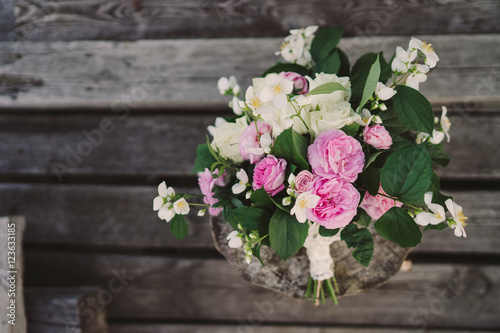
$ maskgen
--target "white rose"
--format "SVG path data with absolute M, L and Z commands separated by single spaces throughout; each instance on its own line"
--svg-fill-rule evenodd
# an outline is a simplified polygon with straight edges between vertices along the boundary
M 311 126 L 310 108 L 308 104 L 307 106 L 303 107 L 300 112 L 300 117 L 298 116 L 294 116 L 293 119 L 293 129 L 298 133 L 303 135 L 308 133 Z
M 213 133 L 214 138 L 211 145 L 216 151 L 218 149 L 221 156 L 225 158 L 229 159 L 236 163 L 240 163 L 244 161 L 239 151 L 239 141 L 242 134 L 245 129 L 248 125 L 245 116 L 237 119 L 235 123 L 228 122 L 216 128 Z
M 315 79 L 306 77 L 309 82 L 309 91 L 311 91 L 315 88 L 323 84 L 333 82 L 339 83 L 345 88 L 349 90 L 345 91 L 336 91 L 329 94 L 322 94 L 312 95 L 311 103 L 311 107 L 314 111 L 319 104 L 330 103 L 335 104 L 343 101 L 348 102 L 351 96 L 351 84 L 348 77 L 338 77 L 337 75 L 333 74 L 317 73 Z
M 335 104 L 325 103 L 319 105 L 319 111 L 313 111 L 310 113 L 311 121 L 311 136 L 316 137 L 322 132 L 332 129 L 340 129 L 346 125 L 353 123 L 359 117 L 352 109 L 350 103 L 343 101 Z

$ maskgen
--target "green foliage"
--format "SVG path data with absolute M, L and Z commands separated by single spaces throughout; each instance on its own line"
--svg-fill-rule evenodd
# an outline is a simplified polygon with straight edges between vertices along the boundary
M 329 55 L 336 47 L 341 38 L 345 28 L 337 27 L 331 27 L 318 32 L 312 42 L 311 46 L 310 51 L 312 58 L 316 64 L 320 60 Z
M 387 240 L 394 241 L 402 247 L 413 247 L 420 243 L 422 234 L 418 226 L 406 211 L 398 207 L 393 207 L 375 222 L 375 228 L 380 235 Z
M 340 230 L 340 228 L 334 229 L 328 229 L 323 226 L 320 226 L 319 229 L 319 234 L 324 237 L 330 237 L 336 235 Z
M 436 203 L 444 207 L 445 205 L 445 201 L 448 199 L 452 199 L 452 197 L 450 196 L 443 195 L 440 191 L 440 181 L 438 175 L 434 172 L 431 179 L 431 185 L 430 185 L 428 190 L 432 192 L 433 194 L 432 198 L 432 202 Z
M 337 74 L 340 69 L 341 65 L 341 61 L 340 56 L 338 52 L 334 51 L 334 52 L 321 59 L 314 67 L 313 71 L 316 73 Z
M 424 132 L 432 135 L 434 127 L 434 114 L 430 102 L 418 91 L 412 88 L 405 86 L 399 85 L 394 89 L 398 92 L 393 96 L 394 105 L 394 109 L 397 116 L 401 123 L 418 132 Z
M 360 225 L 366 227 L 368 227 L 372 220 L 372 218 L 366 213 L 364 209 L 358 207 L 357 214 L 354 218 L 353 220 Z
M 170 229 L 175 238 L 179 240 L 183 240 L 187 235 L 189 231 L 187 223 L 184 216 L 176 214 L 172 220 L 170 222 Z
M 388 158 L 381 172 L 381 181 L 382 187 L 387 194 L 394 197 L 403 202 L 411 204 L 420 200 L 428 189 L 431 183 L 432 169 L 432 163 L 429 151 L 426 143 L 418 145 L 412 146 L 395 152 Z
M 381 70 L 379 81 L 385 84 L 392 76 L 392 71 L 391 67 L 392 59 L 388 64 L 384 57 L 383 52 L 379 52 L 379 58 Z
M 227 217 L 231 225 L 240 225 L 244 228 L 248 230 L 258 230 L 264 225 L 269 223 L 270 216 L 265 210 L 253 207 L 240 207 L 235 209 L 230 210 Z
M 372 96 L 376 89 L 379 79 L 381 70 L 380 67 L 379 57 L 378 54 L 370 68 L 363 88 L 363 92 L 361 96 L 361 100 L 359 106 L 360 111 L 366 103 Z
M 346 242 L 348 248 L 354 248 L 352 254 L 355 259 L 362 265 L 366 267 L 368 266 L 370 262 L 373 255 L 374 249 L 374 244 L 372 236 L 369 230 L 363 227 L 359 229 L 356 224 L 348 224 L 342 231 L 340 235 L 342 240 Z
M 276 139 L 274 143 L 274 155 L 279 158 L 283 158 L 287 160 L 287 162 L 294 164 L 301 170 L 309 170 L 309 164 L 307 161 L 307 149 L 310 142 L 303 136 L 294 131 L 291 127 L 281 133 Z
M 331 93 L 335 91 L 346 91 L 347 89 L 339 83 L 335 82 L 330 82 L 321 85 L 308 92 L 307 96 L 321 94 L 327 94 Z
M 357 101 L 361 101 L 363 96 L 368 93 L 373 86 L 372 94 L 375 89 L 380 75 L 380 61 L 376 61 L 379 59 L 379 54 L 375 53 L 367 53 L 359 58 L 355 63 L 352 69 L 351 74 L 351 91 L 352 89 L 351 103 Z M 373 85 L 373 81 L 376 81 L 374 88 Z M 368 81 L 369 83 L 368 87 L 365 89 Z M 378 76 L 374 75 L 378 72 Z
M 383 122 L 383 126 L 392 134 L 390 135 L 396 134 L 400 134 L 409 130 L 409 126 L 402 124 L 392 106 L 389 106 L 387 110 L 382 112 L 378 114 Z
M 380 185 L 381 171 L 381 170 L 382 169 L 371 166 L 367 168 L 359 175 L 359 178 L 363 183 L 366 187 L 370 195 L 374 196 L 378 193 Z
M 308 234 L 308 229 L 309 227 L 307 223 L 299 223 L 295 217 L 279 209 L 277 209 L 271 218 L 269 226 L 269 237 L 271 246 L 283 260 L 285 260 L 294 255 L 303 245 Z
M 287 63 L 278 63 L 270 68 L 264 72 L 262 76 L 266 76 L 266 75 L 271 73 L 290 72 L 295 72 L 303 76 L 309 75 L 311 74 L 310 70 L 309 70 L 303 66 L 297 64 Z
M 358 123 L 354 122 L 353 123 L 346 125 L 341 129 L 344 133 L 350 136 L 352 136 L 354 137 L 357 133 L 359 129 L 360 125 Z
M 337 74 L 337 76 L 341 77 L 350 75 L 350 63 L 349 59 L 345 53 L 339 48 L 336 48 L 335 50 L 339 55 L 340 60 L 341 64 L 340 68 Z
M 216 160 L 212 155 L 208 147 L 208 144 L 204 143 L 206 144 L 201 144 L 197 146 L 196 151 L 196 160 L 192 170 L 191 173 L 195 174 L 199 172 L 203 172 L 206 168 L 210 168 L 213 163 L 217 161 Z
M 428 147 L 430 152 L 432 161 L 437 164 L 441 166 L 445 167 L 449 164 L 450 160 L 450 158 L 446 153 L 444 149 L 444 147 L 442 143 L 436 145 L 429 143 Z
M 425 232 L 426 231 L 431 229 L 434 230 L 442 230 L 447 228 L 448 226 L 449 225 L 445 222 L 442 222 L 436 225 L 432 225 L 430 224 L 425 227 L 423 231 Z

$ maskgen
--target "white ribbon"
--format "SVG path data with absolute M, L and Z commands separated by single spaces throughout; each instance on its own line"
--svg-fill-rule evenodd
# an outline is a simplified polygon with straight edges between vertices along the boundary
M 317 223 L 312 223 L 309 228 L 308 235 L 304 244 L 310 263 L 310 274 L 314 280 L 326 280 L 332 278 L 334 275 L 334 262 L 330 252 L 330 245 L 335 241 L 340 241 L 340 232 L 331 237 L 324 237 L 319 234 L 319 229 L 320 225 Z

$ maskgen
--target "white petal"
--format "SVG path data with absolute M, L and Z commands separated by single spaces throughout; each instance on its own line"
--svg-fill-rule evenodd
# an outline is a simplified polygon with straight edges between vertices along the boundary
M 238 248 L 242 246 L 242 239 L 239 237 L 232 237 L 228 242 L 229 247 L 232 248 Z
M 158 192 L 161 197 L 167 197 L 167 189 L 165 181 L 164 181 L 160 183 L 158 187 Z
M 401 47 L 398 46 L 396 49 L 396 58 L 402 63 L 407 63 L 408 61 L 409 56 L 407 52 Z
M 230 232 L 226 238 L 228 240 L 232 239 L 233 238 L 239 234 L 240 233 L 236 230 L 234 230 Z
M 432 199 L 433 193 L 430 191 L 429 191 L 424 194 L 424 201 L 427 206 L 432 203 Z
M 162 197 L 158 196 L 154 198 L 153 205 L 153 209 L 154 211 L 158 211 L 163 205 L 164 201 Z
M 241 183 L 240 181 L 232 186 L 232 192 L 235 194 L 239 194 L 245 191 L 246 187 L 247 186 Z
M 182 198 L 174 202 L 174 210 L 176 214 L 185 215 L 189 213 L 190 209 L 189 205 L 185 199 L 183 198 Z
M 446 135 L 442 132 L 435 130 L 433 130 L 433 135 L 430 141 L 433 144 L 438 144 L 442 142 L 445 136 Z
M 236 174 L 237 179 L 238 179 L 243 183 L 245 184 L 248 183 L 248 176 L 244 169 L 240 169 Z
M 418 213 L 415 218 L 415 222 L 419 225 L 423 226 L 427 226 L 428 224 L 432 224 L 431 221 L 435 219 L 435 218 L 434 214 L 427 212 L 420 212 L 422 213 Z
M 167 206 L 163 206 L 158 212 L 158 214 L 159 218 L 164 220 L 167 222 L 169 222 L 175 215 L 175 213 L 173 209 L 171 209 Z
M 378 97 L 382 100 L 387 100 L 393 97 L 396 93 L 397 92 L 393 89 L 389 87 L 385 87 L 378 92 Z

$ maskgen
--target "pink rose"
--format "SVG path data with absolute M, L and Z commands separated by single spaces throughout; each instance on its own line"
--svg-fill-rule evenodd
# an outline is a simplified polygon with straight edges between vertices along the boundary
M 306 170 L 302 170 L 304 171 L 299 172 L 295 179 L 295 191 L 300 194 L 311 190 L 312 185 L 314 180 L 316 177 L 310 172 Z
M 392 144 L 392 139 L 389 133 L 383 126 L 379 125 L 375 125 L 371 127 L 370 126 L 366 126 L 363 132 L 365 142 L 377 149 L 389 149 Z
M 357 178 L 358 174 L 362 171 L 364 164 L 364 154 L 360 143 L 352 137 L 347 135 L 342 130 L 333 129 L 328 131 L 322 132 L 308 148 L 308 158 L 314 174 L 327 178 L 339 177 L 349 182 L 354 182 Z
M 275 156 L 269 155 L 261 160 L 255 167 L 253 173 L 253 181 L 252 185 L 254 190 L 261 189 L 259 188 L 264 187 L 265 191 L 271 196 L 275 195 L 284 189 L 285 171 L 287 163 L 284 159 L 277 159 Z
M 219 201 L 218 199 L 213 197 L 214 195 L 213 189 L 215 185 L 220 186 L 225 186 L 224 178 L 226 174 L 225 172 L 221 177 L 213 178 L 212 174 L 207 167 L 203 172 L 199 174 L 198 182 L 202 193 L 204 196 L 203 200 L 205 204 L 213 205 Z M 223 209 L 223 207 L 219 207 L 215 208 L 211 207 L 209 209 L 209 214 L 213 216 L 217 216 Z M 218 174 L 218 170 L 215 170 L 214 174 L 216 175 Z
M 367 214 L 374 220 L 378 219 L 386 212 L 392 207 L 395 206 L 393 199 L 388 198 L 381 195 L 372 196 L 367 191 L 364 196 L 363 200 L 360 205 L 360 208 L 364 209 Z M 386 194 L 380 185 L 379 193 Z M 396 201 L 396 206 L 401 207 L 403 203 Z
M 311 221 L 316 222 L 328 229 L 334 229 L 343 227 L 350 223 L 356 214 L 358 205 L 360 198 L 360 194 L 352 184 L 339 178 L 323 178 L 319 177 L 314 181 L 313 186 L 312 193 L 317 195 L 321 198 L 315 208 L 306 210 L 307 218 Z
M 282 72 L 278 74 L 281 78 L 287 79 L 293 82 L 294 84 L 294 91 L 298 94 L 306 94 L 309 92 L 308 85 L 306 78 L 297 73 L 293 72 Z
M 261 144 L 259 138 L 263 135 L 267 133 L 271 138 L 272 134 L 272 127 L 266 123 L 259 121 L 257 123 L 258 131 L 259 133 L 257 135 L 257 129 L 254 122 L 250 123 L 250 124 L 243 132 L 240 138 L 239 143 L 239 150 L 241 155 L 244 160 L 249 160 L 253 164 L 257 163 L 265 156 L 264 149 L 262 149 Z

